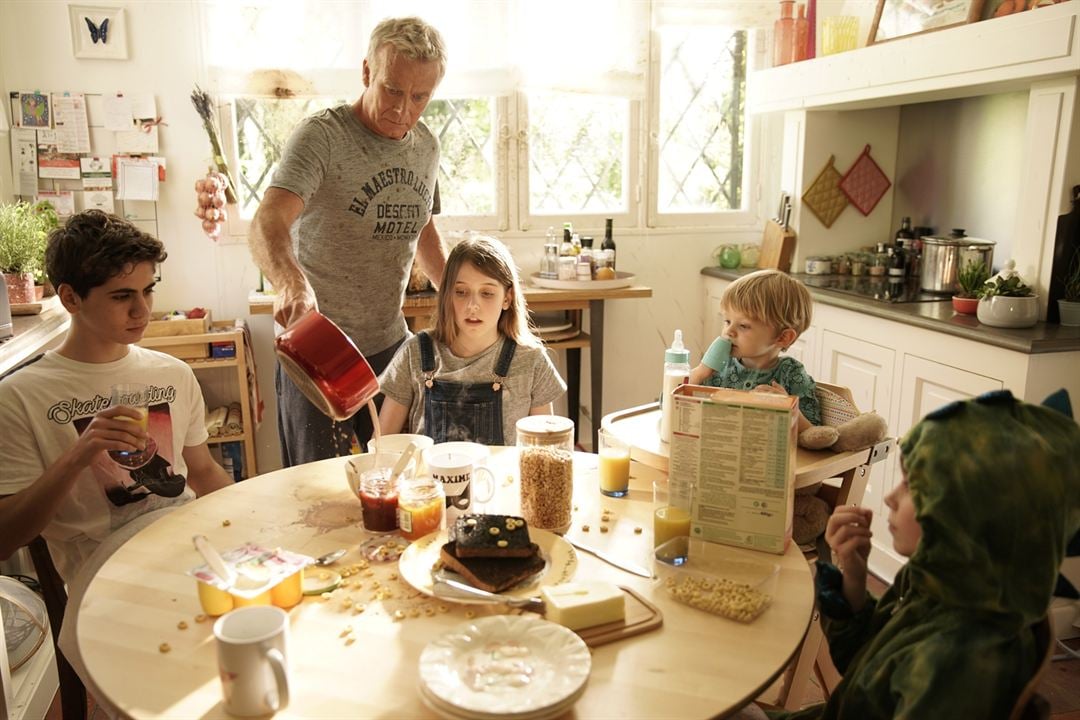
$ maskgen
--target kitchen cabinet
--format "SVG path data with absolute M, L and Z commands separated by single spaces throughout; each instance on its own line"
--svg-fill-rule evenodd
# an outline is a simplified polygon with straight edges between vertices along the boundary
M 828 229 L 796 201 L 791 223 L 798 237 L 793 266 L 800 267 L 808 256 L 837 254 L 892 237 L 900 215 L 927 215 L 931 224 L 960 223 L 980 208 L 996 208 L 1004 200 L 970 175 L 980 172 L 1000 172 L 1001 168 L 979 166 L 956 147 L 942 154 L 934 144 L 935 126 L 925 127 L 929 115 L 917 112 L 924 124 L 906 129 L 903 110 L 917 105 L 1020 93 L 1023 119 L 1007 141 L 1019 149 L 1015 167 L 1008 168 L 1010 209 L 996 235 L 1012 242 L 1007 255 L 995 258 L 996 265 L 1013 256 L 1020 273 L 1038 289 L 1043 314 L 1050 278 L 1057 216 L 1069 210 L 1069 189 L 1080 180 L 1080 2 L 1066 2 L 1033 11 L 909 37 L 856 50 L 756 72 L 748 84 L 748 107 L 753 114 L 783 113 L 781 188 L 799 199 L 832 155 L 836 166 L 843 173 L 868 144 L 877 163 L 893 183 L 867 218 L 849 209 Z M 999 130 L 983 118 L 950 117 L 968 131 L 963 138 Z M 984 109 L 980 105 L 943 109 L 953 116 Z M 901 166 L 908 170 L 907 177 L 896 177 Z M 1000 147 L 1004 136 L 988 146 Z M 951 177 L 942 187 L 934 183 Z
M 238 401 L 241 408 L 241 433 L 210 437 L 207 442 L 212 446 L 235 441 L 242 443 L 244 451 L 243 477 L 248 478 L 258 474 L 255 447 L 255 426 L 248 378 L 247 355 L 243 330 L 234 326 L 233 321 L 214 321 L 211 325 L 213 332 L 190 335 L 144 337 L 138 345 L 168 353 L 171 346 L 207 343 L 234 343 L 236 357 L 228 358 L 184 359 L 197 373 L 208 409 Z

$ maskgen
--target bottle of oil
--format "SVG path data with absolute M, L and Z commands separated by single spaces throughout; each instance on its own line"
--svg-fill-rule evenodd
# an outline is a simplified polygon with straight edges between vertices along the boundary
M 613 237 L 613 218 L 607 218 L 605 222 L 605 235 L 600 248 L 605 251 L 610 251 L 608 256 L 610 261 L 610 266 L 612 270 L 616 270 L 616 246 Z

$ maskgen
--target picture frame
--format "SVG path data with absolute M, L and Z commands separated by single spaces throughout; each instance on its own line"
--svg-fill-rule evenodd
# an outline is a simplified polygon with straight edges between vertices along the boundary
M 867 44 L 870 45 L 904 37 L 966 24 L 980 20 L 985 0 L 878 0 Z
M 128 56 L 125 8 L 118 6 L 90 5 L 80 5 L 72 4 L 68 6 L 74 58 L 90 59 L 126 60 Z

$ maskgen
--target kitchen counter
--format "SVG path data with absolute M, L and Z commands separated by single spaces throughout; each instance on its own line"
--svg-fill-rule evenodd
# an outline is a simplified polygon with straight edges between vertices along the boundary
M 808 287 L 815 301 L 853 311 L 1023 353 L 1033 354 L 1080 351 L 1080 327 L 1069 327 L 1041 322 L 1030 328 L 1011 329 L 990 327 L 982 324 L 973 316 L 956 314 L 949 300 L 926 302 L 892 303 L 816 287 Z M 728 280 L 734 280 L 755 270 L 750 268 L 728 269 L 717 267 L 706 267 L 701 270 L 702 275 Z M 802 279 L 806 275 L 793 273 L 793 278 Z
M 45 300 L 45 307 L 39 315 L 13 316 L 13 337 L 0 342 L 0 376 L 39 353 L 56 338 L 66 332 L 70 324 L 70 316 L 59 301 L 59 297 L 55 297 Z

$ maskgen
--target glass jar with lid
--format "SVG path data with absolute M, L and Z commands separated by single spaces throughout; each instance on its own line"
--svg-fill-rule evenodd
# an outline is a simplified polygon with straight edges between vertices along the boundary
M 524 417 L 516 423 L 517 444 L 519 453 L 520 501 L 522 517 L 532 526 L 562 534 L 570 528 L 571 520 L 573 481 L 574 422 L 567 418 L 550 415 L 537 415 Z
M 576 272 L 577 258 L 573 256 L 560 256 L 558 260 L 558 280 L 576 280 Z
M 368 469 L 360 475 L 359 496 L 361 503 L 363 524 L 365 529 L 371 532 L 391 532 L 397 529 L 398 487 L 397 478 L 391 477 L 391 468 L 386 467 Z
M 401 535 L 411 542 L 442 528 L 445 508 L 445 496 L 442 485 L 429 476 L 425 476 L 404 484 L 399 489 L 397 519 Z

